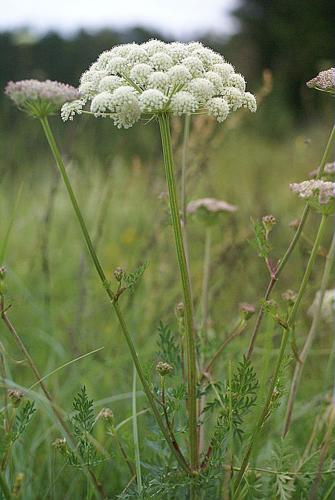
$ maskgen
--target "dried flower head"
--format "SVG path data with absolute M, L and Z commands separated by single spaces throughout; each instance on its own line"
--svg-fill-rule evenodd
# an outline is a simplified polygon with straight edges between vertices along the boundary
M 5 94 L 14 102 L 17 107 L 32 116 L 40 118 L 48 115 L 53 114 L 61 109 L 62 105 L 68 101 L 72 101 L 77 100 L 80 96 L 79 91 L 70 85 L 48 80 L 44 81 L 40 81 L 31 79 L 8 83 L 5 89 Z
M 165 43 L 155 39 L 142 44 L 128 44 L 117 46 L 102 53 L 81 78 L 79 88 L 82 98 L 64 105 L 61 113 L 64 121 L 73 119 L 76 114 L 81 114 L 86 103 L 90 103 L 90 112 L 97 117 L 110 117 L 118 128 L 129 128 L 143 116 L 154 116 L 162 112 L 180 115 L 196 113 L 207 114 L 216 118 L 218 122 L 223 122 L 231 112 L 244 107 L 255 113 L 257 107 L 255 97 L 245 90 L 246 84 L 243 76 L 235 72 L 233 66 L 226 62 L 222 56 L 198 42 L 186 43 L 175 42 Z
M 321 72 L 314 78 L 307 82 L 307 87 L 315 89 L 333 94 L 335 94 L 335 68 L 331 68 Z
M 313 208 L 318 212 L 323 214 L 330 215 L 335 212 L 335 184 L 334 182 L 319 180 L 310 180 L 291 184 L 289 188 L 301 198 L 305 199 L 310 205 Z
M 7 394 L 9 399 L 12 403 L 14 407 L 18 407 L 21 403 L 22 399 L 24 398 L 24 394 L 22 391 L 14 389 L 9 389 Z
M 187 212 L 191 215 L 198 217 L 207 224 L 210 224 L 218 222 L 219 218 L 222 214 L 235 212 L 237 209 L 237 207 L 226 202 L 225 201 L 212 198 L 201 198 L 203 199 L 194 200 L 189 203 L 187 207 Z
M 173 369 L 173 367 L 168 363 L 160 361 L 160 362 L 157 363 L 156 367 L 156 371 L 157 371 L 159 375 L 163 377 L 172 373 Z
M 335 289 L 330 289 L 325 291 L 321 308 L 321 317 L 325 322 L 329 323 L 333 323 L 335 316 Z M 315 296 L 314 300 L 308 311 L 308 314 L 313 317 L 314 317 L 319 307 L 321 293 L 322 292 L 318 291 Z

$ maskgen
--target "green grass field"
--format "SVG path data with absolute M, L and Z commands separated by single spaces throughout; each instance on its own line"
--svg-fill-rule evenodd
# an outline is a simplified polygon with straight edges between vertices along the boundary
M 37 122 L 21 115 L 16 118 L 17 135 L 13 134 L 4 141 L 5 154 L 1 161 L 0 198 L 0 241 L 4 240 L 9 224 L 13 221 L 4 262 L 8 272 L 6 302 L 11 307 L 8 314 L 44 376 L 65 365 L 45 380 L 61 409 L 70 414 L 74 396 L 85 384 L 90 398 L 94 399 L 97 412 L 108 405 L 113 411 L 117 423 L 132 415 L 132 363 L 114 315 L 93 270 L 64 188 L 59 178 Z M 176 331 L 175 305 L 182 300 L 166 197 L 166 189 L 156 124 L 138 125 L 130 132 L 119 132 L 107 123 L 93 124 L 89 119 L 61 126 L 55 117 L 58 141 L 64 153 L 68 170 L 99 254 L 110 277 L 118 265 L 130 272 L 147 260 L 148 266 L 135 294 L 122 297 L 120 302 L 131 330 L 139 355 L 149 370 L 157 361 L 157 328 L 161 320 Z M 230 331 L 239 315 L 239 303 L 248 302 L 258 307 L 268 281 L 267 269 L 252 243 L 254 238 L 251 220 L 270 213 L 278 219 L 272 235 L 273 255 L 278 258 L 282 256 L 293 234 L 290 222 L 300 217 L 304 205 L 288 189 L 289 183 L 304 180 L 319 164 L 329 131 L 325 124 L 293 130 L 277 139 L 253 126 L 252 118 L 243 118 L 212 133 L 210 122 L 195 121 L 191 131 L 187 183 L 187 200 L 210 196 L 238 205 L 238 212 L 222 219 L 222 223 L 213 229 L 210 287 L 210 352 L 214 350 Z M 4 363 L 3 369 L 4 387 L 21 386 L 36 403 L 37 412 L 27 432 L 14 447 L 11 470 L 12 479 L 19 472 L 24 473 L 23 496 L 25 500 L 86 498 L 86 478 L 80 471 L 67 466 L 51 445 L 60 432 L 30 370 L 6 328 L 0 323 L 0 345 Z M 333 383 L 333 326 L 322 322 L 304 370 L 289 438 L 294 455 L 301 456 L 311 435 L 317 413 L 323 414 Z M 318 216 L 311 214 L 301 239 L 281 277 L 273 297 L 283 306 L 281 295 L 286 289 L 297 289 L 307 261 L 318 222 Z M 268 315 L 264 321 L 252 361 L 260 380 L 260 394 L 264 394 L 280 341 L 281 330 Z M 114 499 L 129 482 L 129 472 L 120 459 L 113 439 L 105 434 L 103 424 L 97 423 L 95 436 L 112 456 L 95 467 Z M 199 322 L 204 245 L 204 228 L 197 220 L 188 220 L 188 231 L 191 253 L 191 271 L 196 317 Z M 320 252 L 299 315 L 296 332 L 298 348 L 302 347 L 312 320 L 307 311 L 320 284 L 325 255 Z M 253 464 L 263 468 L 268 462 L 272 443 L 279 439 L 285 408 L 285 394 L 280 407 L 265 426 Z M 155 435 L 149 439 L 152 419 L 145 413 L 138 418 L 144 477 L 160 459 L 160 450 Z M 215 369 L 214 379 L 225 380 L 230 360 L 235 365 L 246 351 L 254 322 L 253 317 L 244 333 L 227 347 Z M 175 122 L 173 138 L 176 152 L 176 168 L 180 174 L 182 123 Z M 122 426 L 120 433 L 130 456 L 134 455 L 131 421 Z M 333 229 L 330 219 L 322 247 L 328 249 Z M 138 411 L 148 407 L 138 382 Z M 292 361 L 284 375 L 288 388 L 294 365 Z

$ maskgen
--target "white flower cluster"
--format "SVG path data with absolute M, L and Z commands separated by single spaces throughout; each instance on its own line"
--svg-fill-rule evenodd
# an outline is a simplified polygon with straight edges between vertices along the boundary
M 296 193 L 299 197 L 304 199 L 310 203 L 310 205 L 319 211 L 329 214 L 333 212 L 335 204 L 335 184 L 334 182 L 319 180 L 309 180 L 298 183 L 294 183 L 290 184 L 290 188 L 292 192 Z
M 196 113 L 209 114 L 221 122 L 225 120 L 229 113 L 243 107 L 255 112 L 257 108 L 255 97 L 245 90 L 247 86 L 242 75 L 235 73 L 232 65 L 226 62 L 222 56 L 198 42 L 186 43 L 177 42 L 167 43 L 157 40 L 151 40 L 142 44 L 128 44 L 117 46 L 110 50 L 103 52 L 87 71 L 82 75 L 79 88 L 82 98 L 74 103 L 67 103 L 62 110 L 63 121 L 73 118 L 76 113 L 80 114 L 86 104 L 90 102 L 90 112 L 96 116 L 111 117 L 117 127 L 129 128 L 143 115 L 151 115 L 165 112 L 179 115 Z

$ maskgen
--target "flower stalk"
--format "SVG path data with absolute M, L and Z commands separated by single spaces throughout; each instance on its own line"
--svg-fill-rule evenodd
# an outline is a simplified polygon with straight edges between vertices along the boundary
M 321 316 L 322 306 L 333 263 L 335 252 L 335 236 L 334 234 L 332 241 L 326 260 L 320 288 L 320 294 L 315 314 L 314 314 L 312 323 L 302 351 L 299 355 L 299 360 L 296 364 L 289 395 L 284 423 L 283 436 L 284 438 L 286 436 L 290 428 L 294 404 L 304 366 L 306 360 L 315 337 Z
M 249 445 L 242 461 L 241 467 L 235 482 L 235 493 L 237 493 L 241 485 L 241 482 L 248 465 L 249 459 L 255 443 L 264 424 L 268 416 L 273 396 L 278 380 L 290 334 L 295 324 L 296 316 L 308 282 L 311 274 L 326 225 L 327 216 L 323 214 L 313 247 L 301 282 L 296 300 L 288 318 L 286 327 L 283 332 L 279 353 L 266 400 L 251 437 Z
M 171 140 L 169 116 L 166 112 L 159 115 L 159 122 L 165 171 L 166 179 L 168 187 L 171 216 L 175 240 L 176 251 L 183 291 L 185 310 L 185 320 L 187 355 L 188 404 L 189 414 L 189 427 L 190 449 L 191 465 L 192 471 L 198 470 L 198 449 L 197 426 L 197 397 L 196 392 L 197 376 L 195 335 L 193 313 L 193 306 L 191 296 L 190 280 L 188 270 L 185 249 L 183 239 L 177 195 L 174 168 Z
M 163 421 L 148 384 L 129 331 L 118 303 L 115 299 L 115 295 L 107 278 L 95 250 L 71 184 L 70 180 L 68 176 L 59 150 L 48 121 L 47 117 L 41 117 L 40 121 L 57 166 L 63 179 L 66 188 L 73 208 L 78 221 L 90 255 L 93 264 L 103 286 L 111 302 L 117 317 L 123 334 L 126 341 L 140 380 L 157 423 L 166 441 L 179 464 L 185 472 L 189 472 L 185 465 L 185 461 L 176 450 L 164 425 Z

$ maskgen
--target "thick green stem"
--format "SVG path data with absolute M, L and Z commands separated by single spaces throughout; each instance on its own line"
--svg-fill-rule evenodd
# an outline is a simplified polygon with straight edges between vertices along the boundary
M 101 282 L 112 304 L 122 330 L 139 377 L 155 418 L 172 452 L 182 468 L 187 472 L 189 471 L 185 465 L 185 461 L 176 450 L 164 425 L 163 421 L 152 394 L 148 383 L 146 379 L 132 340 L 123 316 L 107 278 L 96 253 L 91 239 L 74 193 L 68 176 L 59 150 L 54 137 L 47 118 L 42 118 L 41 123 L 51 150 L 58 168 L 65 184 L 71 202 L 83 234 L 91 259 L 98 274 Z
M 205 242 L 204 260 L 203 269 L 202 297 L 202 327 L 205 343 L 207 340 L 208 321 L 209 301 L 209 282 L 210 274 L 211 252 L 211 226 L 206 227 Z
M 294 324 L 299 307 L 314 265 L 315 259 L 319 248 L 326 223 L 327 217 L 323 215 L 320 224 L 310 257 L 300 286 L 296 301 L 290 313 L 287 323 L 287 327 L 283 332 L 280 349 L 275 369 L 272 378 L 266 401 L 252 434 L 249 445 L 242 461 L 241 467 L 235 482 L 235 492 L 237 492 L 240 487 L 245 471 L 247 467 L 252 450 L 267 417 L 268 416 L 275 388 L 278 382 L 278 378 L 281 369 L 290 332 Z
M 197 403 L 196 394 L 197 390 L 196 386 L 197 382 L 196 356 L 195 333 L 194 329 L 193 310 L 191 295 L 190 283 L 181 226 L 180 215 L 177 198 L 176 186 L 171 141 L 169 117 L 166 113 L 159 116 L 159 121 L 165 170 L 166 178 L 168 187 L 171 215 L 180 274 L 181 278 L 184 298 L 186 327 L 188 385 L 189 430 L 191 463 L 192 470 L 196 471 L 198 468 L 198 450 L 197 427 Z
M 285 267 L 289 258 L 293 251 L 301 235 L 310 210 L 310 208 L 307 203 L 302 214 L 299 225 L 283 257 L 280 261 L 277 269 L 271 278 L 263 299 L 263 303 L 269 299 L 273 289 L 275 286 L 281 273 Z M 264 314 L 264 307 L 261 305 L 256 321 L 250 342 L 247 354 L 247 358 L 249 359 L 253 353 L 257 337 Z M 321 178 L 323 174 L 326 162 L 335 141 L 335 125 L 332 129 L 325 149 L 320 164 L 317 179 Z

